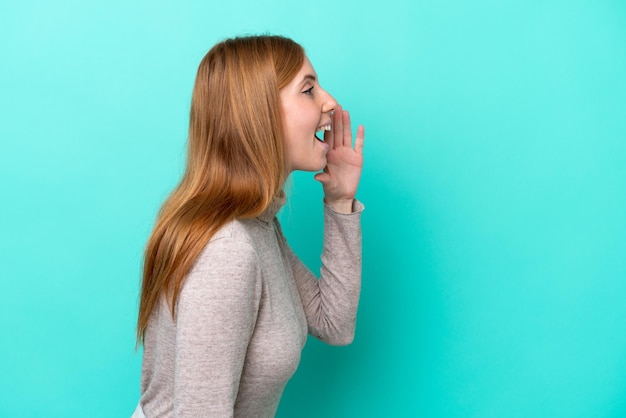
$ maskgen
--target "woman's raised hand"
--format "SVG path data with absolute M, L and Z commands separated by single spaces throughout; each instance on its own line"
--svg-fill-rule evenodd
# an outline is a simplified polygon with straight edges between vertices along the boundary
M 322 183 L 325 202 L 337 212 L 346 213 L 352 212 L 352 205 L 358 186 L 362 170 L 363 161 L 364 128 L 361 124 L 357 130 L 356 138 L 353 149 L 352 142 L 352 133 L 349 113 L 338 106 L 334 111 L 332 118 L 332 130 L 324 133 L 324 142 L 330 146 L 327 155 L 327 164 L 323 172 L 316 174 L 314 178 Z

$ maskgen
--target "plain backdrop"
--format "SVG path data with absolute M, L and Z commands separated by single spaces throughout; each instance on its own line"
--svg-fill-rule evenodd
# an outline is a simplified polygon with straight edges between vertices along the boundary
M 363 289 L 356 338 L 351 347 L 331 347 L 310 338 L 298 371 L 285 390 L 277 417 L 626 417 L 626 4 L 621 0 L 414 0 L 315 2 L 263 1 L 27 0 L 0 3 L 0 417 L 128 417 L 138 401 L 141 354 L 133 349 L 142 251 L 161 203 L 177 182 L 183 169 L 190 97 L 197 64 L 214 43 L 228 36 L 269 33 L 290 36 L 305 47 L 322 83 L 366 129 L 365 168 L 358 196 L 365 204 Z M 321 188 L 308 173 L 300 173 L 289 182 L 289 202 L 280 216 L 291 244 L 311 268 L 318 269 L 322 227 Z

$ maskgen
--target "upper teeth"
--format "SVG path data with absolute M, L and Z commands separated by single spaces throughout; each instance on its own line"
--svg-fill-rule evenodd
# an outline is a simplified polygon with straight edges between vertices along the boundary
M 331 129 L 331 124 L 326 124 L 328 125 L 324 125 L 318 128 L 318 131 L 330 131 Z

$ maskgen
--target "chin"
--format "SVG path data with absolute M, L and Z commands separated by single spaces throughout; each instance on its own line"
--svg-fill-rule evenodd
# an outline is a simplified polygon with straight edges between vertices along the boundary
M 321 171 L 326 167 L 327 163 L 326 159 L 324 159 L 322 163 L 321 161 L 320 164 L 316 166 L 317 167 L 313 170 L 311 171 Z
M 306 169 L 301 170 L 301 171 L 314 172 L 319 172 L 323 171 L 326 166 L 325 163 L 324 165 L 314 166 L 312 166 Z
M 306 155 L 295 156 L 295 158 L 291 158 L 290 164 L 291 168 L 291 171 L 317 172 L 322 170 L 326 167 L 327 163 L 327 158 L 326 151 L 322 152 L 316 151 L 318 152 L 311 152 Z
M 299 166 L 300 167 L 296 167 L 291 171 L 300 171 L 313 172 L 317 172 L 321 171 L 326 167 L 327 163 L 325 159 L 316 164 L 310 164 Z

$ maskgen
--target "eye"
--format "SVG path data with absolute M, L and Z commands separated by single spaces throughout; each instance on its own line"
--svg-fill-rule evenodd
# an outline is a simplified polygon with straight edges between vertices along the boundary
M 313 93 L 314 86 L 311 86 L 311 87 L 304 91 L 302 92 L 307 95 L 312 95 Z

